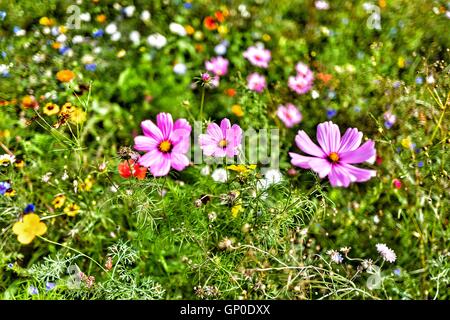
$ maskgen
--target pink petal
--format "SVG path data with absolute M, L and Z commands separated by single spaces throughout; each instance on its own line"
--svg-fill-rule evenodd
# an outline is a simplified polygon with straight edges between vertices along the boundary
M 171 114 L 167 113 L 159 113 L 156 118 L 157 120 L 157 124 L 161 131 L 164 139 L 169 139 L 173 129 L 173 120 Z
M 169 173 L 171 165 L 170 154 L 166 154 L 160 153 L 159 152 L 160 156 L 156 158 L 153 164 L 151 165 L 150 170 L 151 174 L 155 176 L 155 177 L 160 176 L 165 176 Z
M 318 173 L 320 178 L 324 178 L 328 175 L 332 168 L 332 164 L 326 159 L 316 158 L 314 158 L 308 162 L 308 164 L 312 170 Z
M 220 148 L 221 147 L 216 147 L 213 152 L 212 156 L 217 157 L 225 157 L 226 155 L 226 149 Z
M 160 129 L 150 120 L 146 120 L 141 122 L 141 127 L 143 131 L 144 135 L 152 138 L 158 141 L 159 141 L 163 140 L 163 136 Z
M 309 169 L 311 168 L 309 164 L 310 161 L 313 160 L 318 159 L 314 157 L 309 157 L 297 154 L 298 153 L 289 152 L 289 154 L 291 157 L 291 164 L 298 167 L 305 169 Z
M 180 171 L 187 167 L 189 164 L 189 160 L 184 154 L 176 153 L 172 153 L 171 156 L 171 166 L 176 170 Z
M 336 165 L 333 165 L 330 172 L 328 176 L 330 183 L 333 187 L 348 187 L 350 183 L 351 182 L 350 177 L 347 171 L 339 165 L 334 164 Z
M 233 158 L 235 155 L 238 155 L 239 151 L 238 152 L 237 146 L 236 146 L 232 144 L 228 144 L 225 150 L 227 157 Z
M 220 127 L 215 123 L 210 123 L 207 128 L 207 134 L 208 134 L 218 142 L 219 141 L 225 138 L 222 132 Z
M 362 136 L 363 138 L 363 133 L 358 131 L 358 129 L 354 128 L 348 128 L 342 138 L 340 143 L 340 147 L 338 152 L 341 153 L 354 150 L 361 144 Z
M 135 144 L 133 148 L 139 151 L 145 151 L 147 152 L 157 148 L 159 142 L 156 140 L 148 136 L 136 136 L 134 139 Z
M 188 150 L 190 146 L 190 133 L 188 130 L 184 129 L 177 129 L 173 131 L 172 132 L 170 139 L 174 146 L 174 151 L 175 149 L 179 150 L 175 152 L 182 153 L 186 153 Z
M 192 130 L 191 126 L 187 120 L 182 118 L 180 119 L 178 119 L 175 121 L 173 129 L 175 130 L 180 129 L 184 129 L 188 131 L 189 133 L 190 134 Z
M 339 154 L 340 160 L 340 162 L 345 163 L 353 164 L 357 163 L 361 163 L 370 159 L 376 155 L 376 151 L 374 146 L 374 142 L 371 140 L 369 140 L 357 149 L 352 151 L 349 151 L 342 153 Z
M 139 158 L 138 163 L 142 166 L 147 167 L 147 168 L 152 166 L 153 164 L 157 162 L 159 158 L 163 157 L 163 154 L 157 149 L 153 149 L 141 157 Z
M 312 141 L 309 137 L 304 131 L 300 130 L 295 138 L 296 145 L 300 148 L 299 149 L 308 154 L 311 155 L 322 158 L 327 156 L 321 148 L 312 142 Z
M 220 128 L 224 137 L 228 137 L 227 136 L 228 131 L 231 129 L 231 124 L 229 120 L 230 119 L 225 118 L 221 120 Z
M 342 164 L 342 167 L 346 169 L 346 170 L 350 176 L 351 180 L 354 182 L 362 182 L 370 180 L 371 178 L 376 176 L 376 171 L 374 170 L 363 169 L 347 164 Z
M 340 134 L 339 127 L 331 121 L 320 123 L 317 128 L 317 139 L 320 145 L 327 155 L 332 152 L 336 152 L 339 150 L 340 142 L 340 138 L 341 140 Z
M 231 129 L 232 133 L 233 139 L 231 139 L 233 142 L 235 146 L 239 146 L 241 144 L 242 136 L 242 130 L 239 125 L 235 124 L 234 124 Z

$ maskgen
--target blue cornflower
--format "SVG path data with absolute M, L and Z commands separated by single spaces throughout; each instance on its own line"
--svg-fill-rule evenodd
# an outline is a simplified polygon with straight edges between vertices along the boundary
M 390 129 L 393 125 L 395 123 L 393 123 L 389 121 L 385 121 L 384 124 L 387 129 Z
M 85 65 L 85 69 L 89 71 L 93 71 L 92 72 L 96 70 L 97 65 L 94 63 L 90 63 L 92 64 L 87 64 Z
M 39 293 L 37 288 L 33 286 L 30 286 L 28 289 L 29 294 L 31 295 L 35 295 Z
M 401 274 L 401 270 L 398 268 L 397 267 L 394 271 L 394 273 L 396 276 L 400 276 Z
M 337 111 L 333 109 L 328 109 L 327 112 L 327 118 L 330 119 L 334 117 L 337 113 Z
M 59 53 L 63 55 L 71 48 L 64 46 L 63 46 L 59 49 Z
M 11 184 L 9 182 L 3 181 L 5 182 L 0 182 L 0 194 L 3 195 L 4 195 L 7 190 L 11 188 Z
M 98 38 L 103 36 L 104 34 L 104 33 L 103 29 L 99 29 L 95 31 L 92 34 L 94 38 Z
M 185 9 L 191 9 L 192 7 L 192 3 L 188 2 L 185 2 L 183 5 Z
M 25 207 L 24 212 L 26 214 L 31 213 L 35 211 L 35 205 L 32 203 L 29 204 Z
M 423 84 L 423 78 L 419 76 L 417 78 L 416 76 L 415 83 L 419 85 Z
M 424 162 L 423 161 L 419 161 L 418 163 L 418 167 L 421 168 L 424 166 Z
M 7 267 L 8 265 L 8 268 L 13 268 L 14 266 L 14 264 L 12 263 L 8 263 Z

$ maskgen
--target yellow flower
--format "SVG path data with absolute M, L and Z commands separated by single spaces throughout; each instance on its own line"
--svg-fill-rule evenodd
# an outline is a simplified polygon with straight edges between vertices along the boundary
M 10 188 L 3 194 L 8 197 L 12 197 L 16 196 L 16 191 L 14 189 Z
M 218 28 L 218 32 L 222 35 L 224 35 L 228 33 L 228 28 L 226 26 L 222 25 L 221 24 Z
M 117 53 L 117 57 L 119 58 L 123 58 L 126 54 L 126 50 L 122 49 Z
M 398 62 L 397 63 L 399 68 L 405 68 L 406 62 L 404 58 L 403 57 L 399 57 L 398 60 Z
M 226 168 L 228 169 L 237 172 L 241 174 L 246 174 L 250 172 L 251 171 L 255 170 L 257 166 L 255 164 L 249 165 L 244 165 L 240 164 L 242 165 L 231 165 Z
M 83 123 L 85 120 L 86 122 L 86 112 L 78 108 L 76 108 L 72 111 L 74 112 L 71 112 L 69 120 L 72 123 L 76 124 Z
M 93 185 L 95 181 L 91 175 L 88 175 L 85 179 L 83 183 L 81 184 L 80 189 L 83 191 L 89 191 L 91 190 Z
M 0 138 L 6 138 L 10 137 L 10 131 L 7 129 L 3 130 L 0 130 Z
M 263 41 L 267 42 L 271 40 L 271 36 L 268 34 L 264 34 L 262 37 Z
M 239 213 L 239 212 L 243 211 L 242 205 L 239 203 L 241 202 L 237 203 L 231 208 L 232 217 L 235 218 L 236 218 Z
M 44 106 L 43 113 L 49 116 L 54 115 L 58 113 L 59 113 L 60 109 L 58 105 L 53 103 L 48 103 Z
M 64 208 L 64 213 L 65 213 L 69 216 L 73 217 L 77 215 L 80 209 L 80 207 L 76 204 L 73 203 L 68 205 Z
M 16 159 L 15 163 L 14 164 L 16 168 L 21 169 L 25 166 L 25 161 L 22 159 Z
M 241 106 L 237 104 L 236 104 L 231 107 L 231 112 L 238 117 L 240 117 L 244 116 L 244 112 Z
M 62 44 L 58 42 L 54 42 L 52 45 L 52 48 L 57 49 L 61 48 L 61 46 Z
M 58 195 L 57 194 L 52 202 L 52 203 L 55 209 L 61 208 L 64 204 L 66 199 L 65 195 L 61 194 Z
M 61 108 L 61 113 L 70 113 L 72 112 L 77 108 L 74 106 L 69 102 L 65 103 Z
M 408 137 L 401 140 L 401 143 L 404 148 L 409 149 L 411 148 L 412 144 L 411 138 L 408 135 Z
M 189 35 L 190 35 L 194 34 L 195 30 L 191 25 L 186 25 L 188 26 L 185 26 L 186 33 Z
M 50 26 L 54 25 L 55 22 L 54 19 L 53 19 L 46 17 L 41 17 L 39 21 L 39 22 L 41 25 L 49 27 Z
M 47 231 L 47 227 L 45 223 L 41 222 L 39 216 L 33 213 L 24 216 L 22 221 L 19 221 L 15 223 L 12 230 L 18 237 L 18 241 L 23 244 L 27 244 L 31 243 L 33 239 L 37 236 L 43 235 Z

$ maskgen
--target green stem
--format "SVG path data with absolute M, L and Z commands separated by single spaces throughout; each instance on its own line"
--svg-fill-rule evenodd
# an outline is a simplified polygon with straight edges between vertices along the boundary
M 199 117 L 202 122 L 203 119 L 203 109 L 204 105 L 205 93 L 205 87 L 203 87 L 202 92 L 201 100 L 200 111 L 200 115 Z

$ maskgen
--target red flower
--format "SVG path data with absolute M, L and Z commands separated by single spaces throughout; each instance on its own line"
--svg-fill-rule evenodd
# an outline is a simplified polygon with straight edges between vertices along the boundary
M 234 97 L 236 94 L 236 90 L 232 88 L 229 88 L 225 90 L 226 95 L 228 95 L 230 97 Z
M 225 19 L 223 13 L 220 11 L 216 11 L 215 14 L 215 16 L 217 20 L 218 21 L 222 23 Z
M 124 178 L 129 178 L 132 176 L 136 177 L 137 179 L 142 180 L 146 177 L 147 169 L 147 168 L 139 166 L 139 164 L 134 162 L 134 160 L 126 160 L 120 163 L 119 162 L 118 168 L 119 174 Z
M 204 26 L 209 30 L 215 30 L 217 28 L 217 24 L 214 18 L 210 16 L 207 16 L 204 20 Z

